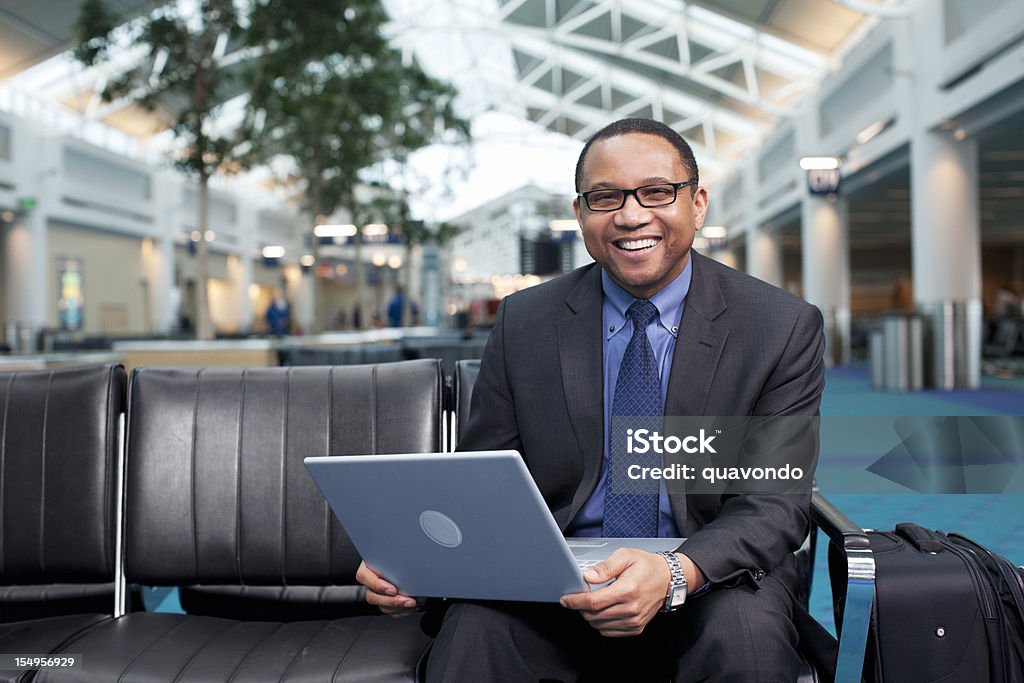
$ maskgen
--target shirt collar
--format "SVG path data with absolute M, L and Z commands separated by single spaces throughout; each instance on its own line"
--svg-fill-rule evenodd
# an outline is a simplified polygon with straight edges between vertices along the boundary
M 687 258 L 687 262 L 683 270 L 675 279 L 652 296 L 650 300 L 658 308 L 660 324 L 673 336 L 677 336 L 685 300 L 688 294 L 692 276 L 692 258 Z M 615 282 L 604 269 L 601 270 L 602 287 L 606 302 L 605 311 L 606 338 L 611 338 L 624 327 L 626 320 L 626 311 L 636 299 Z

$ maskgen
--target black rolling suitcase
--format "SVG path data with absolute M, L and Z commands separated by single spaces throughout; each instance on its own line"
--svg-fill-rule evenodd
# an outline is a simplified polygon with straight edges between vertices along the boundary
M 899 524 L 893 532 L 868 532 L 876 567 L 875 599 L 869 635 L 864 677 L 876 683 L 1004 683 L 1024 683 L 1024 570 L 961 535 L 931 531 L 914 524 Z M 846 562 L 830 554 L 830 574 L 839 578 Z M 840 605 L 845 581 L 833 581 L 833 594 Z

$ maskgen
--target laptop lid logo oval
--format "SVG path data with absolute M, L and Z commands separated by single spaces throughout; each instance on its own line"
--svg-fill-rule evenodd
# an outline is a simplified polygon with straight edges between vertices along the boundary
M 457 524 L 448 516 L 436 510 L 424 510 L 419 517 L 419 521 L 421 528 L 428 538 L 443 547 L 454 548 L 461 545 L 463 538 L 461 530 Z

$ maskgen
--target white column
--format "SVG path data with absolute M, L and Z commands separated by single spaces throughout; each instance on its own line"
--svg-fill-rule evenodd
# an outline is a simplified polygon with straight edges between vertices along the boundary
M 14 139 L 13 159 L 23 173 L 17 189 L 19 198 L 34 198 L 37 204 L 32 209 L 16 213 L 14 221 L 4 231 L 5 280 L 4 285 L 8 343 L 15 349 L 33 350 L 37 333 L 48 325 L 48 312 L 56 310 L 56 282 L 49 282 L 50 266 L 48 262 L 48 217 L 58 201 L 56 187 L 60 166 L 60 141 L 45 138 L 23 125 Z
M 237 268 L 232 274 L 232 284 L 238 304 L 238 323 L 240 332 L 247 333 L 252 331 L 254 324 L 254 313 L 249 291 L 253 283 L 254 257 L 258 246 L 256 241 L 260 233 L 259 218 L 259 210 L 249 202 L 241 198 L 236 205 L 238 219 L 237 232 L 239 239 Z
M 777 235 L 764 230 L 759 226 L 753 226 L 746 232 L 746 242 L 747 260 L 746 269 L 747 273 L 768 283 L 780 287 L 784 287 L 781 246 Z
M 936 382 L 943 387 L 965 386 L 975 388 L 980 385 L 981 323 L 982 318 L 980 229 L 977 142 L 968 139 L 957 141 L 952 131 L 919 131 L 914 132 L 911 143 L 911 202 L 913 285 L 915 304 L 933 319 L 933 334 L 942 347 L 936 349 Z
M 850 329 L 851 311 L 848 218 L 847 202 L 842 198 L 811 195 L 806 189 L 801 204 L 801 247 L 803 295 L 806 300 L 820 308 L 825 319 L 826 337 L 826 359 L 832 363 L 847 364 L 850 359 Z
M 183 202 L 183 185 L 178 174 L 168 171 L 156 171 L 152 176 L 155 213 L 160 223 L 157 227 L 157 236 L 143 242 L 143 259 L 145 276 L 148 280 L 150 327 L 154 334 L 168 334 L 177 327 L 181 292 L 174 294 L 176 257 L 175 252 L 175 237 L 181 231 L 180 222 L 181 206 Z
M 841 195 L 812 195 L 807 186 L 807 172 L 800 169 L 798 180 L 802 185 L 801 212 L 801 257 L 803 298 L 819 307 L 824 318 L 826 343 L 825 359 L 828 364 L 847 364 L 850 360 L 851 280 L 849 260 L 849 226 L 847 204 Z M 830 155 L 837 150 L 824 148 L 820 127 L 820 103 L 817 98 L 813 98 L 803 106 L 796 131 L 798 157 Z
M 725 265 L 734 269 L 740 269 L 740 265 L 736 255 L 732 249 L 723 249 L 713 252 L 711 255 L 714 259 Z
M 309 276 L 302 273 L 302 267 L 297 263 L 289 263 L 283 267 L 282 274 L 284 285 L 284 295 L 289 303 L 292 319 L 293 328 L 300 328 L 303 332 L 308 333 L 310 329 L 307 324 L 311 319 L 308 303 L 310 299 L 304 295 L 304 290 L 311 287 L 311 281 Z
M 912 255 L 914 295 L 916 304 L 928 304 L 950 299 L 962 301 L 980 300 L 981 282 L 980 230 L 977 143 L 972 140 L 955 141 L 952 131 L 921 131 L 914 134 L 911 148 Z
M 316 270 L 318 263 L 314 262 L 314 266 L 307 268 L 300 267 L 300 277 L 295 290 L 294 297 L 291 302 L 293 322 L 306 334 L 316 333 L 333 326 L 334 320 L 317 321 L 316 316 L 316 309 L 317 281 Z M 312 232 L 313 218 L 301 213 L 295 218 L 293 226 L 293 235 L 295 240 L 301 247 L 300 251 L 296 252 L 300 257 L 307 255 L 314 255 L 316 251 L 313 246 L 313 241 L 318 239 Z M 309 244 L 305 244 L 308 238 Z

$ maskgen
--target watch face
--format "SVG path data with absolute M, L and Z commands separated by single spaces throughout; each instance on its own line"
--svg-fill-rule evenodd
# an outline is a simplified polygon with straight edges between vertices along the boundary
M 676 607 L 684 604 L 686 597 L 686 586 L 681 586 L 673 589 L 671 603 L 672 607 Z

